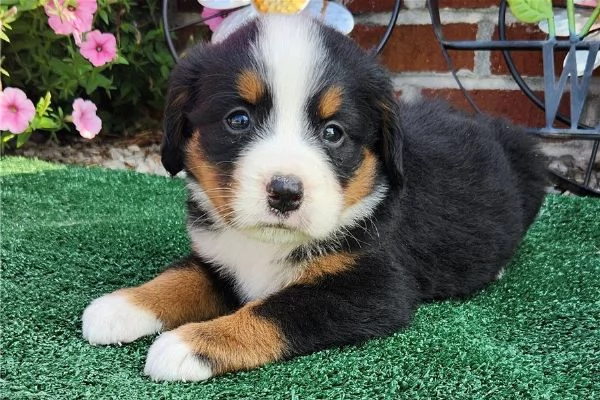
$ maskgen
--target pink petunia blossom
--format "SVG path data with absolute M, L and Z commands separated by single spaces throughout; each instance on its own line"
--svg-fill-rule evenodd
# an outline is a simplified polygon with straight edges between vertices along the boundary
M 91 101 L 78 98 L 73 101 L 73 109 L 72 118 L 76 128 L 79 132 L 81 136 L 87 139 L 92 139 L 100 132 L 102 125 L 101 119 L 96 114 L 97 106 Z
M 48 17 L 48 23 L 55 33 L 63 35 L 77 34 L 79 35 L 84 32 L 90 31 L 92 27 L 93 16 L 97 9 L 97 5 L 96 0 L 50 0 L 44 5 L 44 9 Z
M 114 35 L 109 33 L 102 33 L 98 30 L 95 30 L 87 33 L 85 40 L 80 44 L 80 53 L 96 67 L 101 66 L 115 59 L 116 55 L 116 39 Z
M 24 92 L 18 88 L 6 87 L 0 94 L 0 130 L 9 131 L 16 134 L 24 132 L 35 115 L 35 108 L 31 100 L 29 100 Z
M 224 18 L 220 16 L 215 16 L 224 10 L 220 10 L 204 7 L 201 14 L 201 18 L 208 19 L 204 23 L 208 26 L 210 30 L 214 32 L 216 29 L 222 22 Z

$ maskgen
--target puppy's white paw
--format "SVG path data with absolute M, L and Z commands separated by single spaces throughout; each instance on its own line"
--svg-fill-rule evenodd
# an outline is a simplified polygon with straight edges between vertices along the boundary
M 171 331 L 160 335 L 150 348 L 147 356 L 144 373 L 152 379 L 158 381 L 199 381 L 207 379 L 213 376 L 212 368 L 208 363 L 195 355 L 190 347 L 178 337 L 177 332 Z
M 130 302 L 125 295 L 117 293 L 113 293 L 101 297 L 93 301 L 85 310 L 82 317 L 82 327 L 83 337 L 92 344 L 101 344 L 126 343 L 131 342 L 143 336 L 159 332 L 162 328 L 162 323 L 156 318 L 154 314 L 135 305 Z

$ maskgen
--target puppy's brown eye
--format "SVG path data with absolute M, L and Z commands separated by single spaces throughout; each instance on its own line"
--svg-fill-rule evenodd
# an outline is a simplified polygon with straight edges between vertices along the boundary
M 246 111 L 242 110 L 236 110 L 227 116 L 225 121 L 229 128 L 234 131 L 241 131 L 245 130 L 249 128 L 251 122 L 250 117 Z
M 344 131 L 339 125 L 335 124 L 328 124 L 324 129 L 321 135 L 323 141 L 330 145 L 339 145 L 344 137 Z

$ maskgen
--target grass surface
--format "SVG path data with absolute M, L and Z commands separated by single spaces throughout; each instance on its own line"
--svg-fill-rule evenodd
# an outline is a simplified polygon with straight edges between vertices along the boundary
M 124 286 L 136 285 L 151 278 L 166 264 L 187 253 L 189 247 L 184 228 L 184 189 L 182 181 L 121 171 L 56 166 L 47 163 L 19 158 L 6 158 L 0 161 L 2 200 L 2 284 L 1 305 L 2 339 L 2 372 L 0 398 L 97 399 L 238 399 L 326 399 L 535 398 L 561 399 L 600 398 L 600 202 L 596 200 L 553 196 L 548 198 L 540 215 L 503 279 L 469 301 L 436 303 L 420 308 L 410 329 L 390 337 L 371 341 L 363 345 L 325 351 L 251 371 L 215 378 L 203 383 L 153 383 L 141 374 L 151 337 L 126 346 L 91 347 L 81 339 L 81 312 L 91 299 Z

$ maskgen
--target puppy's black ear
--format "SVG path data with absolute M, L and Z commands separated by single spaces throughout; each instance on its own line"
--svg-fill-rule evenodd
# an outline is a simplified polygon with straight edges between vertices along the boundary
M 164 167 L 171 175 L 175 175 L 184 168 L 184 151 L 187 140 L 191 136 L 191 131 L 185 115 L 186 107 L 190 100 L 190 87 L 189 82 L 186 82 L 186 75 L 182 66 L 178 65 L 173 72 L 170 81 L 163 121 L 163 135 L 161 160 Z
M 380 112 L 381 124 L 381 131 L 380 150 L 383 157 L 384 166 L 390 178 L 392 185 L 402 187 L 405 181 L 403 163 L 403 148 L 404 135 L 400 117 L 400 109 L 398 101 L 391 90 L 385 93 L 384 97 L 379 99 L 378 107 Z

